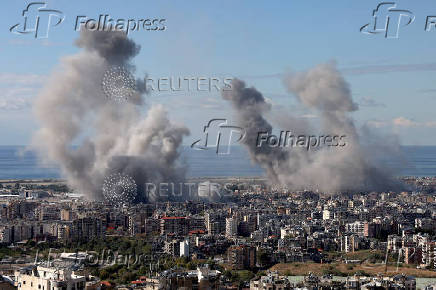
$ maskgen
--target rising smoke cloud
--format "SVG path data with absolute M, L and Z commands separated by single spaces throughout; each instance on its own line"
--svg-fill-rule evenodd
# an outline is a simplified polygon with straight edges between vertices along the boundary
M 318 190 L 323 192 L 370 191 L 396 190 L 402 187 L 399 182 L 392 177 L 391 173 L 376 160 L 372 158 L 376 153 L 392 151 L 398 147 L 397 143 L 381 144 L 374 139 L 362 141 L 350 114 L 358 109 L 358 105 L 353 102 L 349 86 L 333 63 L 319 65 L 309 71 L 291 74 L 285 77 L 284 84 L 288 91 L 295 96 L 300 105 L 310 110 L 319 116 L 321 126 L 320 130 L 325 135 L 347 135 L 347 145 L 338 149 L 326 148 L 310 151 L 304 148 L 290 147 L 271 147 L 264 143 L 260 146 L 256 146 L 256 139 L 259 132 L 264 131 L 271 133 L 273 126 L 263 117 L 271 108 L 261 93 L 254 88 L 248 88 L 242 80 L 234 79 L 232 86 L 233 90 L 221 93 L 224 99 L 230 101 L 237 115 L 238 125 L 246 129 L 246 138 L 242 141 L 250 154 L 251 160 L 266 170 L 270 183 L 283 185 L 295 190 Z M 296 134 L 315 135 L 311 125 L 298 119 L 296 115 L 289 114 L 280 117 L 281 129 L 290 130 Z M 365 137 L 374 136 L 366 132 Z
M 36 99 L 34 111 L 41 127 L 34 136 L 32 144 L 44 158 L 59 164 L 62 172 L 71 187 L 93 199 L 102 199 L 102 184 L 105 178 L 113 172 L 127 174 L 133 177 L 140 188 L 147 182 L 155 183 L 184 180 L 184 168 L 178 165 L 177 160 L 179 156 L 178 149 L 182 142 L 183 137 L 189 135 L 189 131 L 186 127 L 170 122 L 164 108 L 159 105 L 151 106 L 144 118 L 141 112 L 145 91 L 143 82 L 136 80 L 136 91 L 123 103 L 113 102 L 104 95 L 101 86 L 104 73 L 114 66 L 121 66 L 133 73 L 135 68 L 131 61 L 141 48 L 119 31 L 82 31 L 76 45 L 83 50 L 74 55 L 63 58 L 58 69 L 53 72 L 46 86 Z M 138 200 L 147 201 L 147 197 L 141 195 Z

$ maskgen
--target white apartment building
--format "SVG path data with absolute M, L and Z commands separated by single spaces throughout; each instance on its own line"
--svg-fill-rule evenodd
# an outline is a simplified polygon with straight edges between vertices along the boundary
M 190 255 L 190 244 L 189 239 L 185 239 L 184 241 L 180 242 L 180 257 L 189 257 Z
M 325 209 L 325 211 L 324 209 L 322 213 L 323 217 L 323 220 L 327 220 L 335 218 L 334 217 L 334 213 L 332 211 Z
M 359 221 L 357 221 L 353 223 L 347 223 L 345 226 L 346 232 L 352 233 L 362 237 L 364 236 L 365 224 L 366 223 Z
M 69 269 L 65 268 L 61 268 L 37 266 L 31 266 L 19 270 L 15 272 L 15 282 L 18 290 L 84 290 L 85 288 L 86 281 L 84 276 L 77 276 Z
M 226 218 L 226 237 L 236 237 L 238 232 L 238 223 L 236 218 Z

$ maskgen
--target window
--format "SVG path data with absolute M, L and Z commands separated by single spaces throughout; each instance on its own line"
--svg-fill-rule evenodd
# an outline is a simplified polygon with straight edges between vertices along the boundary
M 26 283 L 26 281 L 24 279 L 23 282 L 24 286 Z
M 38 289 L 41 289 L 41 285 L 39 283 L 38 285 Z

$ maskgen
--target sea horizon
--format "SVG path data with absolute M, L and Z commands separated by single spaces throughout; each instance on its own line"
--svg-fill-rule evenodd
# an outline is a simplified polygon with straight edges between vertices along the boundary
M 263 169 L 254 164 L 250 160 L 249 153 L 241 146 L 232 146 L 230 155 L 218 155 L 212 150 L 194 150 L 187 146 L 182 146 L 180 150 L 179 164 L 186 167 L 186 178 L 210 178 L 215 177 L 219 178 L 230 177 L 246 177 L 261 178 L 265 176 Z M 34 151 L 23 150 L 28 146 L 24 145 L 0 145 L 0 180 L 7 180 L 30 179 L 34 180 L 45 179 L 62 179 L 59 168 L 55 164 L 47 165 L 42 165 L 38 157 Z M 394 176 L 414 176 L 419 177 L 436 176 L 436 146 L 428 145 L 404 145 L 400 147 L 403 152 L 404 160 L 387 160 L 383 161 L 385 167 L 392 171 Z

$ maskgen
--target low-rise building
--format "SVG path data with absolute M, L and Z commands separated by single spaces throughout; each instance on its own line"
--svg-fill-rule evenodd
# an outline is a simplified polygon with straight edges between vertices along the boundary
M 15 272 L 15 282 L 18 290 L 32 290 L 36 289 L 41 290 L 84 290 L 86 282 L 84 276 L 76 276 L 71 269 L 65 268 L 61 268 L 37 266 L 32 266 L 30 267 L 23 268 Z

